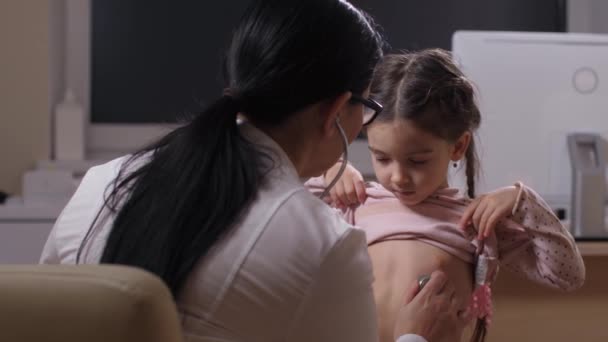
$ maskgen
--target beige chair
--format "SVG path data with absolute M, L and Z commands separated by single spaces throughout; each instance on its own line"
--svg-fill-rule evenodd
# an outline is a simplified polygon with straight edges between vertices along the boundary
M 0 265 L 0 341 L 23 342 L 68 342 L 77 341 L 88 342 L 129 341 L 170 342 L 182 340 L 179 320 L 174 302 L 168 289 L 160 279 L 148 272 L 130 267 L 102 265 L 80 265 L 76 266 L 62 265 Z

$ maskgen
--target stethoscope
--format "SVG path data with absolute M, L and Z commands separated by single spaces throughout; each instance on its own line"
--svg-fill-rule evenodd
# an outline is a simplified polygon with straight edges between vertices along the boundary
M 347 165 L 348 161 L 348 140 L 344 131 L 340 124 L 338 116 L 335 122 L 337 128 L 341 136 L 344 150 L 340 168 L 338 172 L 331 182 L 319 196 L 322 199 L 329 195 L 329 192 L 332 188 L 335 185 L 342 175 Z
M 425 274 L 426 275 L 423 275 L 419 276 L 418 280 L 418 284 L 419 290 L 423 290 L 421 289 L 427 284 L 431 277 L 430 276 Z

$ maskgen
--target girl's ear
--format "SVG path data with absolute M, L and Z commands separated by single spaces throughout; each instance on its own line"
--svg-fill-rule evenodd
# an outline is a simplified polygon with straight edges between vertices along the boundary
M 470 144 L 472 135 L 471 136 L 471 132 L 467 131 L 460 136 L 454 145 L 454 148 L 452 152 L 451 159 L 453 161 L 457 161 L 461 159 L 465 156 L 467 150 Z

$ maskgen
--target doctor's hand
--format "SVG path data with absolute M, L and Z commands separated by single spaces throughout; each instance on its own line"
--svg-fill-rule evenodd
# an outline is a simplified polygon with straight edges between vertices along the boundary
M 464 304 L 455 297 L 455 288 L 443 271 L 434 271 L 428 283 L 420 290 L 417 282 L 414 283 L 405 294 L 405 305 L 400 308 L 395 325 L 394 332 L 395 341 L 400 336 L 407 334 L 415 334 L 423 337 L 430 342 L 442 339 L 445 335 L 450 333 L 457 329 L 463 329 L 469 320 L 465 312 L 461 309 Z
M 480 196 L 473 200 L 466 209 L 460 221 L 460 228 L 465 229 L 471 225 L 476 229 L 478 240 L 482 240 L 488 237 L 500 220 L 510 215 L 516 202 L 519 191 L 519 187 L 515 186 L 508 186 Z
M 330 191 L 331 201 L 332 206 L 343 209 L 349 206 L 359 204 L 365 202 L 366 198 L 365 182 L 364 182 L 363 177 L 359 171 L 348 163 L 343 174 L 334 186 Z M 338 173 L 341 166 L 342 162 L 338 162 L 325 173 L 324 178 L 326 186 L 330 184 Z

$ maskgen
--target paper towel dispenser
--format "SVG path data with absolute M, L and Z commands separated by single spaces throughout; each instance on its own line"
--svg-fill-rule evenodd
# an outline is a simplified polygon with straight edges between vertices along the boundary
M 583 133 L 574 133 L 567 136 L 567 141 L 572 171 L 572 181 L 570 223 L 570 230 L 575 237 L 590 238 L 608 238 L 608 232 L 605 228 L 606 173 L 605 148 L 605 142 L 599 134 Z

